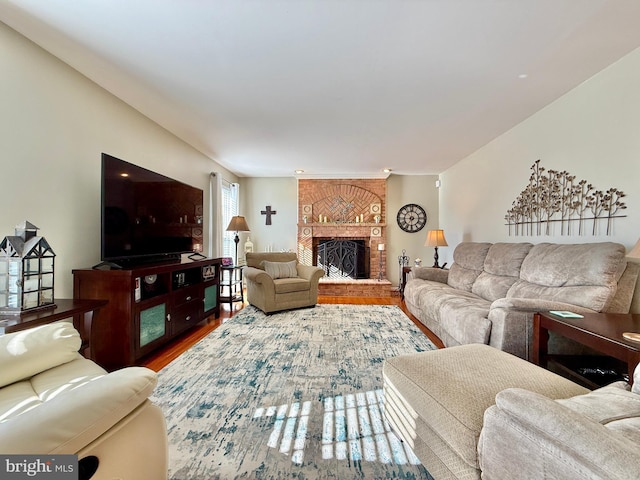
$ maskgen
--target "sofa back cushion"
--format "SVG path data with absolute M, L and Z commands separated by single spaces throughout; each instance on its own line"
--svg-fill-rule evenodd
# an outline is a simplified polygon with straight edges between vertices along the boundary
M 453 256 L 454 262 L 451 266 L 447 281 L 448 285 L 459 290 L 471 292 L 473 284 L 483 270 L 485 259 L 492 243 L 466 242 L 462 242 L 455 248 Z
M 297 260 L 297 254 L 294 252 L 248 252 L 246 255 L 246 260 L 247 266 L 257 268 L 263 270 L 265 269 L 263 261 L 274 262 L 288 262 Z
M 544 243 L 533 246 L 522 264 L 520 277 L 508 291 L 507 298 L 539 298 L 582 306 L 599 312 L 605 310 L 616 294 L 617 283 L 626 268 L 625 249 L 623 245 L 611 242 L 574 244 L 556 244 Z
M 473 293 L 487 300 L 492 301 L 505 297 L 510 287 L 518 280 L 522 264 L 525 258 L 533 246 L 531 243 L 496 243 L 490 247 L 484 262 L 483 270 L 473 284 L 472 289 Z
M 78 351 L 81 345 L 80 335 L 70 322 L 57 322 L 26 330 L 0 336 L 0 387 L 31 377 L 36 374 L 49 369 L 71 361 L 79 357 Z

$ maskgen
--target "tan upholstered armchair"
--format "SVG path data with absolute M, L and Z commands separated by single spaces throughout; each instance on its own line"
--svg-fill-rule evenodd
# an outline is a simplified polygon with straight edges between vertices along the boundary
M 247 266 L 244 267 L 243 276 L 245 280 L 247 291 L 247 302 L 267 313 L 289 309 L 313 306 L 317 303 L 319 279 L 324 276 L 324 272 L 321 268 L 300 264 L 295 253 L 289 252 L 281 252 L 277 253 L 246 253 Z

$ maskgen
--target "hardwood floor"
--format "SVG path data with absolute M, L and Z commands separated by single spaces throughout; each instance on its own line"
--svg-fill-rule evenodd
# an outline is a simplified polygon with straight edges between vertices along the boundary
M 231 311 L 228 304 L 221 305 L 221 313 L 218 319 L 210 318 L 192 329 L 144 359 L 140 364 L 157 372 L 189 348 L 243 309 L 248 304 L 236 302 Z M 403 311 L 430 339 L 439 349 L 445 347 L 437 336 L 425 327 L 407 310 L 401 298 L 397 296 L 389 297 L 356 297 L 334 296 L 319 296 L 318 303 L 322 304 L 395 305 L 399 306 Z

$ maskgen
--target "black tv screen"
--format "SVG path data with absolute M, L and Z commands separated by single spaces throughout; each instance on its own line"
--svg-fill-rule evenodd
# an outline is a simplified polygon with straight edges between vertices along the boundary
M 202 246 L 202 231 L 203 191 L 197 188 L 103 153 L 102 158 L 102 196 L 101 255 L 103 261 L 123 264 L 147 261 L 160 261 L 177 257 L 182 253 L 200 251 Z

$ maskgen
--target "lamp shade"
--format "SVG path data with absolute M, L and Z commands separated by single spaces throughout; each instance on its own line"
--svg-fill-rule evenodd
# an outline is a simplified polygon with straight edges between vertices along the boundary
M 237 231 L 235 232 L 244 231 L 250 231 L 244 216 L 233 216 L 226 230 L 229 231 Z
M 448 246 L 447 242 L 445 238 L 443 230 L 428 230 L 426 241 L 424 245 L 427 246 L 433 247 Z
M 635 263 L 640 263 L 640 238 L 638 241 L 632 249 L 627 253 L 626 257 L 627 261 L 631 261 Z

